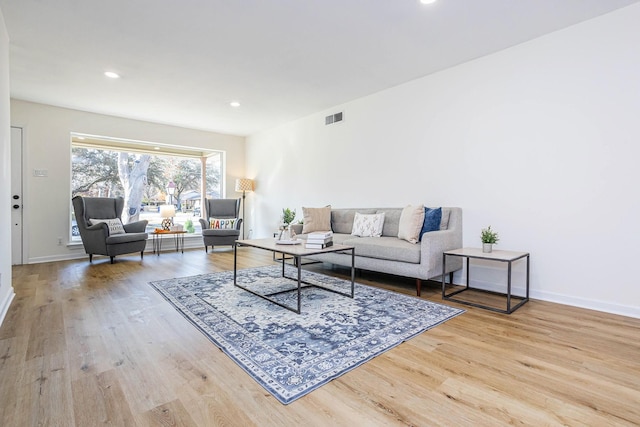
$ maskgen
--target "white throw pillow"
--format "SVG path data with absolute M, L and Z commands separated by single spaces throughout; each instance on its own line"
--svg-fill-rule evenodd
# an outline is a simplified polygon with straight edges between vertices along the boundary
M 385 213 L 369 214 L 361 214 L 356 211 L 354 218 L 353 226 L 351 235 L 362 237 L 381 237 L 385 218 Z
M 413 206 L 409 205 L 403 209 L 400 218 L 398 236 L 399 238 L 415 244 L 419 241 L 420 234 L 424 220 L 424 205 Z
M 122 222 L 118 217 L 113 219 L 90 219 L 89 222 L 90 225 L 94 225 L 100 223 L 104 223 L 108 225 L 109 231 L 109 235 L 124 234 L 125 232 Z

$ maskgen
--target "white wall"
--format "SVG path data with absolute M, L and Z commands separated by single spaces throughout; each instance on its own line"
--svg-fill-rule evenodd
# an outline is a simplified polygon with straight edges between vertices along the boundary
M 9 39 L 2 14 L 0 10 L 0 182 L 7 183 L 11 181 L 11 152 L 10 129 L 10 105 L 9 100 L 10 96 L 9 83 Z M 0 206 L 0 323 L 1 325 L 14 295 L 11 277 L 11 212 L 10 208 L 11 188 L 7 185 L 0 185 L 0 198 L 3 202 Z
M 66 245 L 69 236 L 71 163 L 70 133 L 75 132 L 103 136 L 221 150 L 226 151 L 227 181 L 225 185 L 227 197 L 240 197 L 234 190 L 235 178 L 244 177 L 245 139 L 240 137 L 157 124 L 55 107 L 11 99 L 11 122 L 13 126 L 23 127 L 25 160 L 24 177 L 24 231 L 27 263 L 42 262 L 85 256 L 82 247 L 70 247 Z M 49 172 L 46 178 L 33 176 L 33 169 L 45 169 Z M 58 246 L 58 237 L 64 237 L 64 246 Z
M 498 248 L 531 252 L 531 297 L 640 317 L 640 290 L 633 267 L 640 257 L 640 246 L 634 243 L 640 233 L 638 184 L 640 179 L 638 138 L 640 134 L 640 56 L 640 5 L 635 5 L 489 56 L 456 67 L 310 116 L 248 139 L 247 175 L 256 179 L 256 192 L 251 194 L 248 219 L 257 236 L 269 236 L 283 207 L 319 206 L 350 207 L 401 206 L 418 203 L 434 206 L 462 206 L 464 219 L 464 246 L 479 246 L 480 229 L 490 224 L 501 236 Z M 475 274 L 476 285 L 485 285 L 504 274 L 488 267 Z M 323 116 L 344 110 L 345 122 L 325 127 Z M 516 274 L 522 279 L 522 266 Z

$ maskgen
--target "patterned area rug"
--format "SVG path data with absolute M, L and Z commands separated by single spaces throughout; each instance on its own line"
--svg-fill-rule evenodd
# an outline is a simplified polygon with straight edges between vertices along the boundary
M 305 287 L 302 292 L 302 313 L 297 314 L 233 286 L 233 271 L 159 281 L 151 283 L 170 303 L 260 384 L 283 404 L 288 404 L 343 374 L 418 334 L 464 312 L 463 310 L 356 283 L 354 299 L 314 287 Z M 296 288 L 296 282 L 281 278 L 281 265 L 238 270 L 238 283 L 253 290 L 265 293 Z M 350 291 L 350 282 L 317 273 L 303 271 L 303 280 L 346 292 Z M 286 304 L 293 306 L 297 300 L 297 293 L 293 290 L 277 296 Z M 287 276 L 297 277 L 297 269 L 287 265 Z

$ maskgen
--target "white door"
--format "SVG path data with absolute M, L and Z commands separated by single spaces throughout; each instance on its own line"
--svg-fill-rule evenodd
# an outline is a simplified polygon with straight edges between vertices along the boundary
M 12 265 L 19 265 L 23 264 L 23 205 L 22 182 L 22 159 L 23 153 L 22 132 L 22 128 L 11 127 L 11 195 L 12 226 L 11 230 L 12 246 Z

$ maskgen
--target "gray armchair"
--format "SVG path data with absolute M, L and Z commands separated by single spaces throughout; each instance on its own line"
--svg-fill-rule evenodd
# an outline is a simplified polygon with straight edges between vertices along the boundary
M 72 200 L 77 224 L 85 251 L 89 256 L 90 263 L 94 254 L 109 256 L 113 265 L 115 256 L 128 253 L 139 252 L 143 255 L 148 235 L 145 231 L 148 221 L 143 220 L 123 225 L 124 233 L 112 234 L 108 225 L 103 222 L 91 225 L 89 219 L 120 219 L 124 206 L 124 201 L 123 197 L 111 198 L 75 196 Z
M 240 203 L 241 199 L 206 199 L 204 206 L 205 218 L 199 218 L 202 228 L 202 232 L 206 253 L 208 250 L 208 246 L 212 246 L 227 245 L 234 246 L 240 234 L 242 220 L 239 216 Z M 232 229 L 210 229 L 210 218 L 223 219 L 230 219 L 239 218 Z

